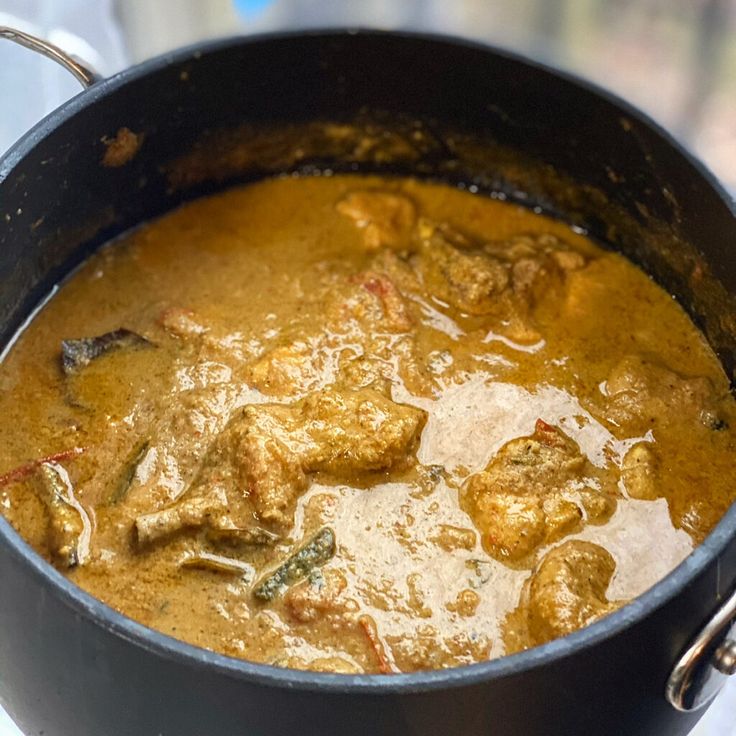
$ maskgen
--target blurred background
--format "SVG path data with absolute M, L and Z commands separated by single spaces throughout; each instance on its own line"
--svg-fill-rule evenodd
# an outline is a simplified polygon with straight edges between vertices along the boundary
M 736 0 L 0 0 L 0 25 L 11 25 L 41 36 L 92 63 L 104 76 L 181 45 L 217 36 L 317 27 L 352 26 L 422 30 L 471 38 L 500 46 L 583 76 L 615 92 L 649 113 L 706 163 L 736 197 Z M 9 43 L 0 43 L 0 87 L 4 92 L 0 110 L 0 154 L 45 114 L 79 91 L 77 82 L 54 64 Z M 714 704 L 693 736 L 736 736 L 736 682 Z M 0 708 L 0 736 L 18 734 Z

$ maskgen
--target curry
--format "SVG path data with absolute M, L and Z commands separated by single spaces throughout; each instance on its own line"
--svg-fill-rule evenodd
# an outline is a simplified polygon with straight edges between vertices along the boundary
M 510 202 L 417 180 L 356 176 L 280 177 L 187 204 L 102 249 L 68 280 L 23 331 L 0 365 L 0 508 L 17 530 L 71 580 L 122 613 L 166 634 L 225 654 L 279 666 L 342 673 L 391 673 L 460 666 L 529 648 L 583 627 L 639 595 L 672 569 L 699 543 L 732 503 L 736 410 L 725 373 L 703 337 L 676 302 L 631 263 L 559 222 Z

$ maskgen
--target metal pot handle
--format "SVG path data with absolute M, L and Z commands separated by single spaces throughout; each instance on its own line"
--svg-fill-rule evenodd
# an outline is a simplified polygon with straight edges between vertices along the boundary
M 56 62 L 73 74 L 85 89 L 104 78 L 87 63 L 66 53 L 55 45 L 25 32 L 5 26 L 0 25 L 0 38 L 5 38 L 40 54 Z
M 671 705 L 680 711 L 695 711 L 707 705 L 717 694 L 730 676 L 736 675 L 736 589 L 710 619 L 681 655 L 671 673 L 666 688 L 666 696 Z

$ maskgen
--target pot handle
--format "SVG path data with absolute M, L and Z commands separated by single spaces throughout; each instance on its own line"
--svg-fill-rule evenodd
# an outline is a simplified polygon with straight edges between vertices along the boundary
M 666 688 L 666 696 L 671 705 L 679 711 L 695 711 L 707 705 L 717 694 L 730 676 L 736 675 L 736 591 L 735 589 L 680 656 L 668 680 Z
M 56 62 L 73 74 L 83 87 L 87 88 L 104 78 L 85 62 L 65 52 L 55 45 L 25 32 L 5 26 L 0 25 L 0 38 L 5 38 L 40 54 Z

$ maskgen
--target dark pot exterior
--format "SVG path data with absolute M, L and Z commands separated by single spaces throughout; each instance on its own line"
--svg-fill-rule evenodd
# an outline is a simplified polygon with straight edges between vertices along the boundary
M 232 128 L 244 122 L 268 126 L 297 121 L 344 119 L 364 108 L 406 115 L 484 136 L 562 173 L 585 191 L 598 190 L 608 199 L 570 198 L 559 189 L 529 186 L 528 197 L 614 241 L 608 215 L 642 223 L 642 207 L 677 243 L 688 243 L 726 294 L 736 294 L 736 216 L 714 181 L 655 126 L 622 103 L 546 69 L 482 47 L 411 35 L 339 32 L 224 41 L 157 59 L 92 87 L 37 126 L 0 163 L 0 338 L 5 345 L 53 283 L 99 243 L 220 183 L 208 182 L 173 190 L 161 166 L 188 151 L 206 129 Z M 665 682 L 678 655 L 736 583 L 736 508 L 732 509 L 714 532 L 674 573 L 621 611 L 570 637 L 513 657 L 455 670 L 392 676 L 343 676 L 287 671 L 234 660 L 174 641 L 122 617 L 73 586 L 34 553 L 4 521 L 0 519 L 0 701 L 28 735 L 65 736 L 283 736 L 368 736 L 452 734 L 498 736 L 680 736 L 690 731 L 698 715 L 677 713 L 664 699 Z M 630 248 L 630 254 L 651 269 L 705 327 L 729 372 L 733 367 L 733 346 L 714 324 L 709 296 L 690 292 L 683 270 L 655 254 Z M 142 148 L 129 164 L 114 168 L 100 167 L 105 138 L 124 126 L 145 133 Z M 457 181 L 477 175 L 452 151 L 434 171 Z M 625 226 L 620 244 L 627 251 Z

